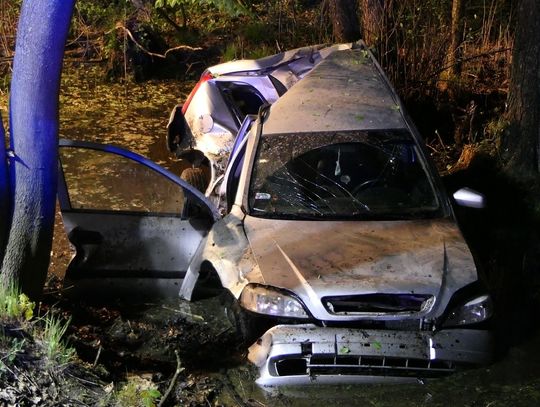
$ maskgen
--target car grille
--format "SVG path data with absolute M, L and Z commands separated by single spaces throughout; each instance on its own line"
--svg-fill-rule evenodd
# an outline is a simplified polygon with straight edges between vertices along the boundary
M 455 364 L 449 361 L 405 358 L 378 356 L 359 356 L 349 355 L 345 356 L 311 355 L 313 356 L 277 358 L 272 361 L 276 376 L 309 375 L 358 375 L 404 377 L 436 377 L 451 373 L 456 370 Z
M 413 294 L 371 294 L 348 296 L 343 296 L 323 297 L 322 302 L 327 311 L 332 314 L 341 315 L 351 315 L 365 313 L 413 313 L 422 311 L 428 309 L 433 302 L 433 295 Z

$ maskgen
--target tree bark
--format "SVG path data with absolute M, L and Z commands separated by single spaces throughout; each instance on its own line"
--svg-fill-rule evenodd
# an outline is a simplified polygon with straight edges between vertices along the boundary
M 22 5 L 17 35 L 10 101 L 10 147 L 13 152 L 9 167 L 10 183 L 13 200 L 12 218 L 6 250 L 2 265 L 2 282 L 6 285 L 16 285 L 31 297 L 36 297 L 41 293 L 47 273 L 52 243 L 56 196 L 58 144 L 58 102 L 63 53 L 75 0 L 59 0 L 39 1 L 25 0 Z
M 7 158 L 5 148 L 5 134 L 1 116 L 0 114 L 0 264 L 1 264 L 4 254 L 7 241 L 8 231 L 10 220 L 9 210 L 10 196 L 9 192 Z
M 461 73 L 462 63 L 461 59 L 463 54 L 462 49 L 463 38 L 464 20 L 465 8 L 466 0 L 453 0 L 452 3 L 451 28 L 451 39 L 449 48 L 447 54 L 447 65 L 449 66 L 448 73 L 450 78 L 460 77 Z
M 332 24 L 334 37 L 337 42 L 352 42 L 358 40 L 360 37 L 360 28 L 357 14 L 358 6 L 357 0 L 329 0 L 329 6 L 330 16 Z
M 381 38 L 383 28 L 384 6 L 384 0 L 360 0 L 361 22 L 362 39 L 364 40 L 367 45 L 372 46 L 376 45 Z
M 513 52 L 513 58 L 508 103 L 507 118 L 510 124 L 502 139 L 502 150 L 503 164 L 510 173 L 519 177 L 536 177 L 540 171 L 540 65 L 540 3 L 536 0 L 521 0 L 518 7 L 518 19 Z

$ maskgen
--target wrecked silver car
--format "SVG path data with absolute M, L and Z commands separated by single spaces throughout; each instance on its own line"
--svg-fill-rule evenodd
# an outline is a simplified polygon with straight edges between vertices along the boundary
M 290 50 L 256 60 L 239 60 L 220 64 L 206 69 L 184 103 L 173 108 L 167 127 L 167 148 L 187 163 L 188 167 L 182 172 L 182 178 L 186 180 L 208 195 L 212 192 L 212 188 L 219 176 L 223 175 L 227 159 L 231 153 L 236 134 L 247 115 L 256 115 L 261 105 L 273 103 L 312 69 L 334 51 L 350 48 L 351 44 L 326 45 L 322 44 Z
M 124 171 L 125 164 L 107 166 L 109 177 L 125 189 L 126 199 L 106 187 L 89 199 L 82 191 L 82 171 L 96 177 L 78 158 L 69 163 L 80 143 L 63 142 L 60 200 L 67 231 L 78 252 L 65 277 L 76 286 L 92 287 L 105 281 L 112 287 L 126 287 L 126 279 L 145 292 L 150 284 L 173 293 L 179 286 L 181 298 L 194 300 L 199 289 L 217 284 L 233 297 L 234 318 L 249 344 L 249 360 L 261 370 L 257 382 L 263 386 L 308 383 L 331 383 L 416 380 L 452 372 L 460 368 L 488 363 L 492 356 L 492 340 L 487 325 L 493 312 L 491 299 L 479 281 L 474 259 L 455 221 L 451 204 L 424 152 L 423 145 L 400 102 L 371 53 L 360 43 L 358 48 L 333 52 L 275 103 L 261 110 L 254 124 L 238 134 L 236 153 L 229 159 L 221 195 L 227 213 L 221 219 L 217 208 L 193 187 L 147 160 L 118 149 L 108 150 L 143 164 L 151 174 L 166 178 L 156 192 L 146 192 L 155 181 L 135 191 L 126 186 L 127 177 L 117 176 L 115 170 Z M 457 204 L 482 207 L 482 196 L 465 189 L 453 194 Z M 131 178 L 143 173 L 129 170 Z

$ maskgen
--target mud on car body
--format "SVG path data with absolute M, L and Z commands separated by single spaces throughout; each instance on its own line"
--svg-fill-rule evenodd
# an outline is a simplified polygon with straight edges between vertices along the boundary
M 182 177 L 208 195 L 212 193 L 215 182 L 224 172 L 227 159 L 232 149 L 235 137 L 242 123 L 247 115 L 257 114 L 260 106 L 274 102 L 319 63 L 334 51 L 350 48 L 352 44 L 318 45 L 290 50 L 256 60 L 239 60 L 220 64 L 206 69 L 184 103 L 173 108 L 167 127 L 167 149 L 186 161 L 189 167 L 184 170 Z
M 456 223 L 450 201 L 424 151 L 422 141 L 372 54 L 360 42 L 356 48 L 333 52 L 269 108 L 262 109 L 253 124 L 240 131 L 220 189 L 225 216 L 196 189 L 152 163 L 142 162 L 154 173 L 166 177 L 168 187 L 154 183 L 159 191 L 127 200 L 113 194 L 112 202 L 96 204 L 104 194 L 88 200 L 82 193 L 81 156 L 70 165 L 70 154 L 62 154 L 60 201 L 70 240 L 77 245 L 77 254 L 68 271 L 69 283 L 83 288 L 105 281 L 112 287 L 126 287 L 125 279 L 146 290 L 149 284 L 189 299 L 208 282 L 217 282 L 234 299 L 235 319 L 251 341 L 249 359 L 261 369 L 258 383 L 264 386 L 318 382 L 399 381 L 430 377 L 490 362 L 493 342 L 487 326 L 493 311 L 490 297 L 480 284 L 474 259 Z M 453 194 L 456 203 L 481 208 L 482 196 L 465 188 Z M 132 193 L 126 184 L 127 177 L 120 177 L 119 186 Z M 145 199 L 155 205 L 147 209 Z M 131 179 L 140 172 L 130 171 Z

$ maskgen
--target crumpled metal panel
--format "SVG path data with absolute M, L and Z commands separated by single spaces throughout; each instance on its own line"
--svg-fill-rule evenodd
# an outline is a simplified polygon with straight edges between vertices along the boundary
M 204 243 L 190 265 L 187 275 L 180 292 L 181 298 L 190 299 L 191 295 L 199 274 L 201 263 L 205 261 L 211 263 L 219 276 L 223 287 L 228 289 L 235 297 L 239 297 L 242 290 L 248 282 L 244 275 L 257 268 L 250 250 L 243 226 L 243 214 L 238 207 L 234 207 L 231 213 L 213 225 Z
M 336 50 L 349 48 L 353 45 L 349 43 L 347 44 L 339 44 L 328 46 L 328 44 L 321 44 L 293 49 L 258 59 L 254 60 L 250 59 L 246 59 L 222 63 L 208 68 L 208 71 L 215 76 L 227 75 L 243 73 L 245 74 L 249 72 L 265 70 L 271 70 L 279 65 L 285 64 L 289 61 L 294 61 L 300 59 L 313 60 L 312 65 Z
M 401 105 L 395 92 L 388 86 L 387 81 L 367 50 L 361 49 L 352 49 L 332 53 L 284 95 L 272 106 L 270 115 L 264 126 L 264 134 L 276 134 L 296 132 L 305 132 L 382 129 L 398 129 L 407 127 L 401 111 Z
M 260 375 L 256 383 L 263 386 L 327 382 L 333 383 L 358 382 L 370 382 L 391 378 L 398 381 L 409 380 L 412 372 L 424 377 L 431 373 L 449 372 L 462 365 L 478 365 L 488 363 L 492 360 L 493 340 L 491 334 L 485 330 L 455 329 L 435 332 L 423 331 L 390 331 L 317 327 L 309 324 L 303 325 L 279 325 L 270 329 L 254 344 L 249 348 L 249 360 L 260 368 Z M 305 362 L 305 369 L 302 374 L 302 366 L 289 372 L 279 370 L 279 363 L 292 359 Z
M 450 219 L 411 221 L 385 221 L 377 222 L 347 221 L 317 222 L 309 221 L 265 219 L 246 216 L 245 227 L 257 267 L 245 277 L 251 282 L 288 289 L 299 296 L 315 318 L 323 320 L 358 319 L 358 316 L 336 315 L 329 313 L 320 301 L 322 297 L 366 294 L 373 293 L 412 293 L 433 295 L 440 304 L 436 309 L 431 308 L 415 313 L 410 313 L 410 317 L 429 316 L 434 317 L 442 311 L 456 290 L 477 280 L 477 275 L 474 260 L 457 226 Z M 365 313 L 364 318 L 380 316 L 387 318 L 403 318 L 403 313 Z

